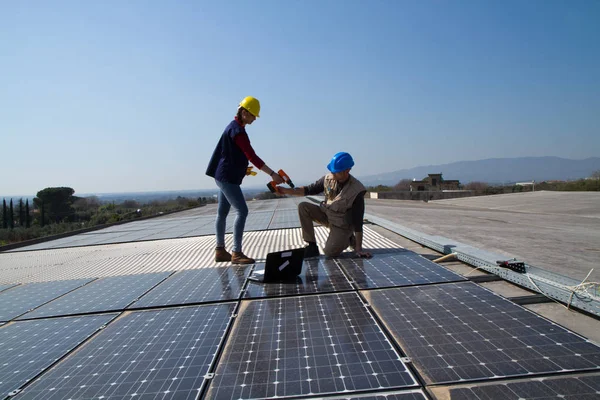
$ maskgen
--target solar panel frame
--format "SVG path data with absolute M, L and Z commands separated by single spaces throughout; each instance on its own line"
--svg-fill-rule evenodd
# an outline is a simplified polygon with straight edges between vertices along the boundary
M 18 284 L 14 283 L 16 284 L 0 284 L 0 292 L 2 292 L 13 287 L 18 286 Z
M 243 301 L 230 334 L 205 397 L 207 399 L 230 399 L 265 398 L 333 394 L 341 392 L 356 393 L 377 389 L 411 387 L 419 386 L 414 377 L 356 293 L 335 294 Z
M 0 329 L 0 387 L 0 398 L 4 398 L 17 391 L 24 385 L 67 354 L 117 316 L 117 313 L 97 315 L 15 322 Z
M 18 318 L 20 320 L 57 316 L 122 310 L 172 273 L 168 272 L 154 273 L 133 275 L 125 275 L 101 278 L 83 287 L 46 304 Z
M 251 266 L 229 266 L 179 271 L 169 277 L 128 307 L 130 309 L 143 308 L 161 306 L 236 300 L 240 298 L 246 278 L 251 270 Z
M 76 352 L 63 360 L 24 389 L 18 399 L 60 400 L 70 398 L 86 398 L 118 400 L 136 398 L 153 398 L 187 400 L 194 400 L 206 384 L 206 376 L 230 323 L 235 304 L 231 303 L 154 310 L 129 312 L 113 322 Z
M 353 288 L 349 281 L 335 261 L 321 257 L 312 259 L 306 259 L 303 261 L 302 272 L 295 281 L 264 284 L 251 281 L 250 280 L 244 294 L 244 298 L 257 298 L 287 296 L 292 296 L 305 294 L 324 293 L 351 291 Z M 259 263 L 254 270 L 264 269 L 264 263 Z
M 94 280 L 92 279 L 76 279 L 78 280 L 55 281 L 23 284 L 6 291 L 0 292 L 0 321 L 8 321 L 17 317 L 56 298 L 80 287 Z
M 419 390 L 409 390 L 390 392 L 377 392 L 361 395 L 347 395 L 339 396 L 327 397 L 328 400 L 428 400 L 428 399 L 422 390 L 418 389 Z
M 361 291 L 404 352 L 412 359 L 413 364 L 427 384 L 436 384 L 526 376 L 574 371 L 600 370 L 600 348 L 588 340 L 472 282 Z
M 533 379 L 490 383 L 486 382 L 477 384 L 445 386 L 430 388 L 430 392 L 435 399 L 440 400 L 452 398 L 468 400 L 485 400 L 492 399 L 515 400 L 523 399 L 552 400 L 559 398 L 575 400 L 591 400 L 600 398 L 600 375 L 594 375 L 574 376 L 543 377 Z
M 359 258 L 341 258 L 336 261 L 351 278 L 358 289 L 370 289 L 419 285 L 438 283 L 465 281 L 465 278 L 437 264 L 414 252 L 401 249 L 402 251 L 379 254 L 371 259 Z

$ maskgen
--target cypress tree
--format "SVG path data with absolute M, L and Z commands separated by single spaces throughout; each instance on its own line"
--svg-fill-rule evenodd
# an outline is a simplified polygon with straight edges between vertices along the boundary
M 30 213 L 29 208 L 28 199 L 26 199 L 25 208 L 25 220 L 26 228 L 30 228 Z
M 2 220 L 2 225 L 3 229 L 7 229 L 8 225 L 7 224 L 7 208 L 5 199 L 3 199 L 3 203 Z
M 41 206 L 41 227 L 44 227 L 45 221 L 45 213 L 44 204 L 42 201 Z
M 9 215 L 9 225 L 10 229 L 14 229 L 14 217 L 13 202 L 11 198 L 10 202 Z
M 24 204 L 21 197 L 21 199 L 19 201 L 19 226 L 21 226 L 21 228 L 24 224 Z

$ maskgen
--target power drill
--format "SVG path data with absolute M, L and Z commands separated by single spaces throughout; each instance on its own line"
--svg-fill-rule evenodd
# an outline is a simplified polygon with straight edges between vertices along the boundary
M 287 184 L 292 188 L 295 188 L 295 186 L 287 174 L 281 169 L 278 172 L 278 174 L 284 181 Z M 267 184 L 267 186 L 272 193 L 275 193 L 277 184 L 275 181 L 272 181 Z

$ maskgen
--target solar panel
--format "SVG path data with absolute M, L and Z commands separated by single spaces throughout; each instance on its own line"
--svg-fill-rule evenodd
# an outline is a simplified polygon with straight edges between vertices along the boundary
M 530 399 L 543 400 L 569 399 L 576 400 L 597 400 L 600 396 L 600 375 L 592 375 L 588 376 L 573 376 L 554 378 L 538 378 L 533 380 L 497 383 L 492 384 L 486 383 L 475 385 L 463 385 L 452 387 L 440 387 L 432 388 L 431 391 L 437 400 L 448 399 L 481 400 L 495 399 L 510 400 Z
M 301 227 L 300 222 L 298 214 L 297 207 L 292 209 L 282 210 L 276 210 L 272 220 L 268 226 L 268 229 L 275 229 L 294 228 Z
M 215 305 L 132 312 L 116 320 L 77 351 L 47 372 L 25 389 L 19 397 L 25 399 L 55 400 L 70 399 L 124 399 L 141 398 L 194 400 L 202 388 L 206 374 L 224 334 L 234 308 L 233 304 Z
M 346 258 L 338 260 L 343 269 L 347 272 L 359 289 L 365 289 L 417 285 L 446 282 L 464 281 L 465 278 L 413 252 L 407 251 L 395 252 L 397 253 L 379 254 L 371 259 L 357 258 Z
M 305 294 L 312 293 L 323 293 L 345 291 L 352 290 L 352 287 L 335 261 L 321 258 L 304 260 L 302 268 L 302 273 L 293 281 L 287 282 L 263 284 L 250 281 L 247 287 L 244 297 L 249 298 L 268 297 Z M 257 269 L 264 269 L 264 263 L 257 265 Z
M 0 398 L 5 398 L 12 392 L 20 388 L 74 348 L 115 317 L 117 314 L 100 315 L 62 318 L 43 320 L 16 322 L 0 328 L 0 382 Z
M 546 373 L 600 369 L 600 347 L 560 326 L 473 283 L 467 282 L 362 292 L 428 383 L 446 383 L 480 379 L 490 379 Z
M 129 308 L 137 308 L 167 305 L 198 303 L 226 300 L 238 299 L 243 285 L 250 269 L 250 266 L 231 266 L 227 267 L 204 268 L 195 270 L 187 270 L 181 271 L 171 276 L 149 292 L 136 302 L 129 306 Z
M 337 294 L 247 301 L 243 302 L 206 396 L 209 399 L 231 399 L 268 398 L 303 395 L 317 395 L 342 392 L 350 392 L 397 387 L 408 387 L 417 386 L 415 380 L 356 293 Z
M 0 321 L 8 321 L 32 309 L 41 305 L 93 280 L 91 279 L 82 279 L 78 280 L 57 281 L 49 282 L 24 284 L 7 291 L 0 293 Z
M 270 222 L 273 217 L 273 211 L 268 211 L 266 212 L 249 212 L 246 222 L 245 227 L 245 231 L 251 231 L 264 230 L 268 227 Z M 228 222 L 232 222 L 236 216 L 229 215 Z M 232 217 L 232 221 L 229 221 Z M 214 232 L 214 225 L 213 230 Z
M 122 310 L 132 302 L 169 275 L 169 271 L 160 273 L 129 275 L 101 278 L 83 287 L 32 311 L 20 317 L 20 319 L 27 319 L 51 316 L 69 315 L 94 312 Z
M 377 392 L 369 394 L 352 396 L 347 395 L 341 396 L 327 397 L 328 400 L 396 400 L 427 400 L 427 398 L 421 390 L 407 390 L 399 392 L 383 392 L 377 393 Z
M 19 284 L 0 284 L 0 292 L 18 285 Z

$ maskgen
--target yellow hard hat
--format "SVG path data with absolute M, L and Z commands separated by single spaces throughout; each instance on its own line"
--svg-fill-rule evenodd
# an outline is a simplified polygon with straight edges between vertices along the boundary
M 258 118 L 259 116 L 260 108 L 260 104 L 259 100 L 251 96 L 247 96 L 240 102 L 239 106 L 244 108 L 254 116 Z

